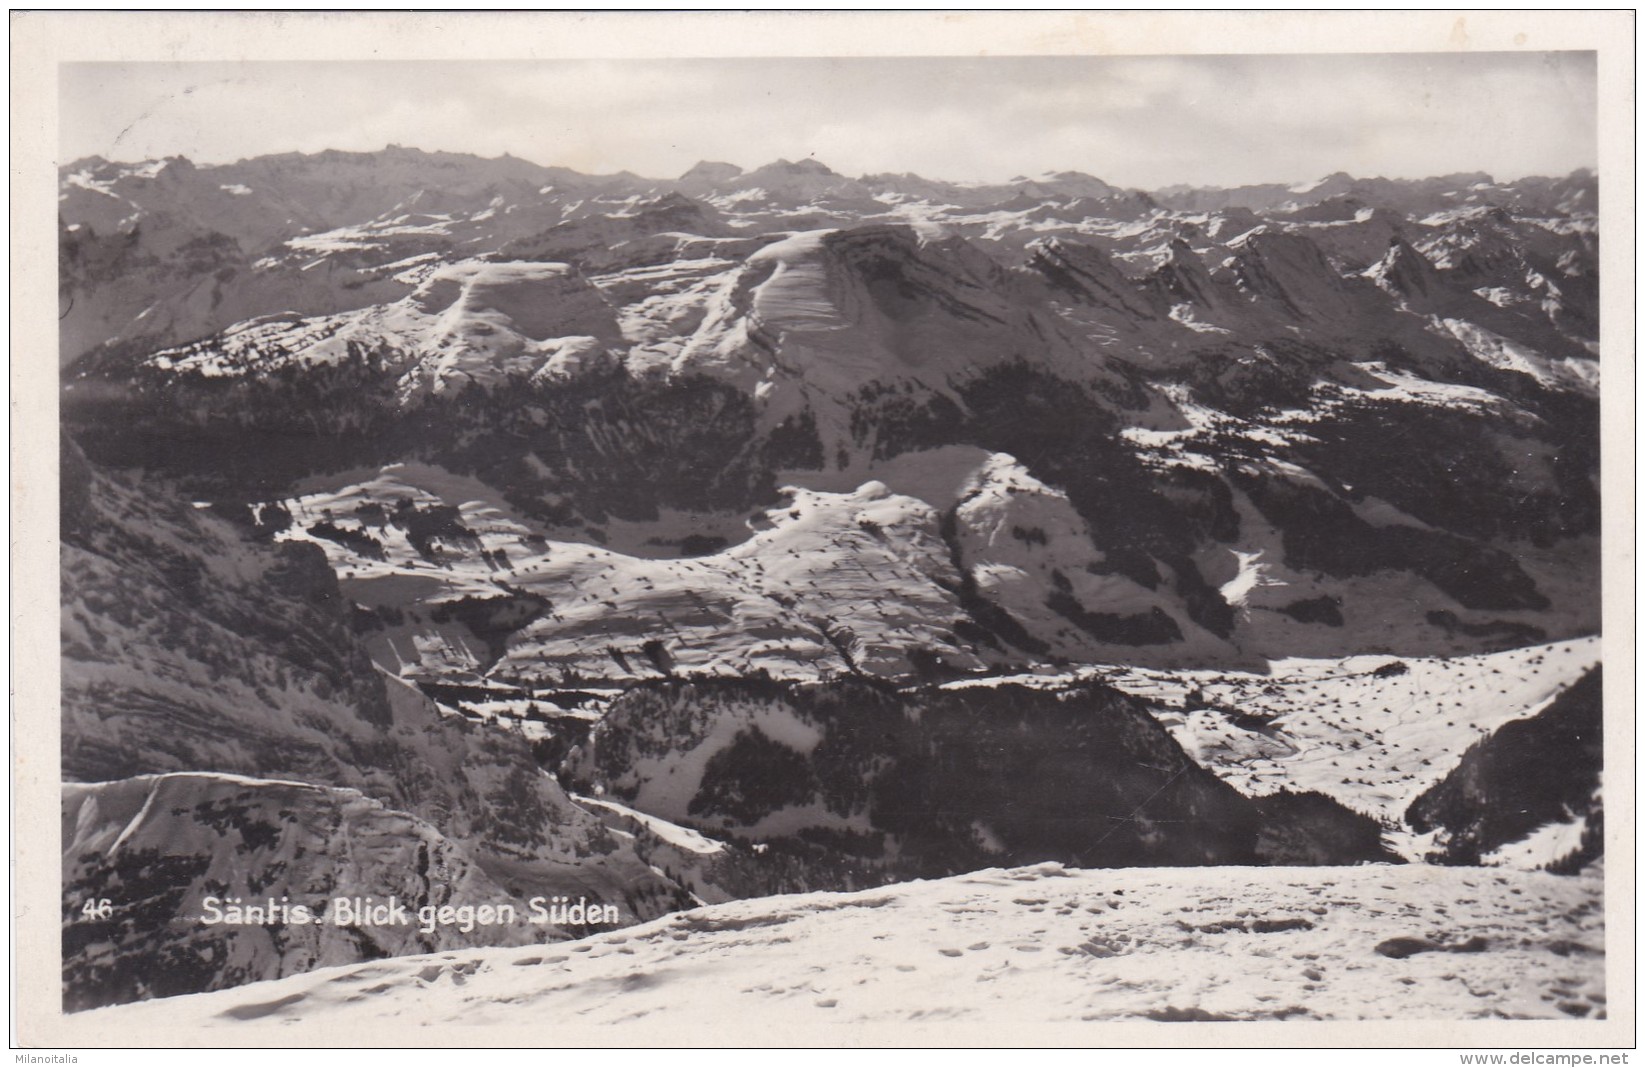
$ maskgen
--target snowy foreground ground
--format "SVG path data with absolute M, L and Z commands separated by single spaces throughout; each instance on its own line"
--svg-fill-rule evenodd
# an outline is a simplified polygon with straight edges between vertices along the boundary
M 375 1043 L 417 1042 L 427 1027 L 475 1027 L 475 1043 L 518 1029 L 550 1043 L 565 1028 L 622 1038 L 632 1032 L 738 1041 L 797 1041 L 862 1028 L 907 1027 L 974 1040 L 994 1027 L 1067 1029 L 1084 1021 L 1598 1019 L 1606 1014 L 1602 879 L 1497 869 L 1404 866 L 1072 870 L 1048 864 L 844 894 L 815 893 L 725 903 L 570 943 L 436 954 L 341 967 L 225 991 L 90 1011 L 70 1018 L 83 1035 L 127 1035 L 150 1028 L 217 1041 L 249 1040 L 271 1028 L 288 1036 L 344 1035 Z

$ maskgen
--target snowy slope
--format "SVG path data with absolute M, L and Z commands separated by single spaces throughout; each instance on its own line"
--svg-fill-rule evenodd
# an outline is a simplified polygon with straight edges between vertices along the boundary
M 411 295 L 399 302 L 344 315 L 302 321 L 296 328 L 280 320 L 229 331 L 214 341 L 155 353 L 147 362 L 154 369 L 213 377 L 270 372 L 287 365 L 335 365 L 359 353 L 384 362 L 399 374 L 398 391 L 402 404 L 426 394 L 460 390 L 469 384 L 500 386 L 510 376 L 567 379 L 611 363 L 606 348 L 620 333 L 614 316 L 597 291 L 569 265 L 545 263 L 483 263 L 470 261 L 433 269 Z
M 801 232 L 757 250 L 708 299 L 704 319 L 669 369 L 675 374 L 702 373 L 726 380 L 755 394 L 767 426 L 806 411 L 816 423 L 821 454 L 841 467 L 864 452 L 884 457 L 893 453 L 851 418 L 859 395 L 864 402 L 884 393 L 908 393 L 910 407 L 938 398 L 957 401 L 957 387 L 1031 350 L 1039 361 L 1071 375 L 1089 376 L 1045 305 L 1037 304 L 997 262 L 964 241 L 930 240 L 909 227 L 875 225 Z
M 640 1037 L 842 1041 L 854 1026 L 899 1025 L 901 1036 L 978 1037 L 1005 1024 L 1052 1036 L 1057 1026 L 1093 1021 L 1570 1019 L 1605 1016 L 1604 941 L 1598 878 L 1419 867 L 1074 870 L 1045 864 L 841 895 L 815 894 L 722 904 L 555 948 L 456 952 L 324 971 L 232 991 L 82 1014 L 75 1021 L 88 1036 L 161 1021 L 184 1032 L 238 1039 L 298 1027 L 311 1039 L 361 1025 L 414 1042 L 423 1027 L 473 1028 L 476 1035 L 602 1036 L 605 1041 Z
M 1446 658 L 1353 657 L 1331 661 L 1292 659 L 1274 662 L 1268 674 L 1195 671 L 1155 673 L 1139 669 L 1104 669 L 1098 676 L 1119 689 L 1160 702 L 1162 720 L 1191 755 L 1246 794 L 1262 794 L 1283 788 L 1315 790 L 1338 799 L 1351 808 L 1398 824 L 1412 800 L 1455 768 L 1466 749 L 1504 723 L 1531 716 L 1599 660 L 1599 639 L 1592 638 L 1478 656 Z
M 427 468 L 396 467 L 374 479 L 283 502 L 295 522 L 283 537 L 318 544 L 330 557 L 350 598 L 388 620 L 366 640 L 380 664 L 398 674 L 497 672 L 542 681 L 569 673 L 588 678 L 654 678 L 671 671 L 730 675 L 765 669 L 783 678 L 858 669 L 892 676 L 909 672 L 909 649 L 931 648 L 959 670 L 981 665 L 950 631 L 962 615 L 951 589 L 959 583 L 931 506 L 868 481 L 849 494 L 791 488 L 786 504 L 754 517 L 739 544 L 710 555 L 678 559 L 631 555 L 593 544 L 546 539 L 495 499 L 467 498 L 481 488 Z M 535 598 L 541 609 L 519 619 L 504 646 L 490 652 L 455 620 L 436 620 L 440 607 L 464 598 L 500 601 Z M 447 534 L 415 543 L 414 528 L 399 521 L 402 500 L 427 510 L 451 506 L 458 516 Z M 640 529 L 649 539 L 668 536 L 667 521 Z M 697 522 L 698 536 L 717 527 Z M 426 485 L 451 495 L 438 498 Z

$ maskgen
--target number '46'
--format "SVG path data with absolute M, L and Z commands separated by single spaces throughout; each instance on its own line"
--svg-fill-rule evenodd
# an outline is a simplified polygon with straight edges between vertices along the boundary
M 88 899 L 84 904 L 81 911 L 83 918 L 90 920 L 106 920 L 111 919 L 114 909 L 110 899 L 104 899 Z

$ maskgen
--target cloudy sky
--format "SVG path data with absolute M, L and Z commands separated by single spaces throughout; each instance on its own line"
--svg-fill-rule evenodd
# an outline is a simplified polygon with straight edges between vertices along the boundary
M 389 143 L 494 156 L 504 153 L 599 174 L 624 169 L 650 177 L 674 177 L 702 158 L 753 167 L 777 158 L 816 158 L 846 174 L 904 170 L 948 179 L 997 180 L 1049 170 L 1082 170 L 1127 187 L 1310 180 L 1335 171 L 1404 178 L 1480 169 L 1503 179 L 1593 167 L 1597 156 L 1595 64 L 1592 53 L 1462 53 L 1380 55 L 639 60 L 510 62 L 65 63 L 60 69 L 60 144 L 63 162 L 94 154 L 121 161 L 180 154 L 205 164 L 274 152 L 378 149 Z

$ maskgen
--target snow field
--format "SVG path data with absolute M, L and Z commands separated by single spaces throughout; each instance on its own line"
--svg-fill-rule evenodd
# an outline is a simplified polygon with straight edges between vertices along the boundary
M 1246 794 L 1261 795 L 1283 788 L 1318 791 L 1390 824 L 1398 824 L 1410 802 L 1456 767 L 1466 749 L 1508 721 L 1531 716 L 1599 661 L 1600 640 L 1592 637 L 1483 655 L 1451 658 L 1352 657 L 1328 660 L 1275 660 L 1268 675 L 1213 671 L 1151 672 L 1144 669 L 1098 669 L 1098 677 L 1121 689 L 1161 704 L 1161 718 L 1190 755 Z
M 414 1041 L 424 1026 L 612 1031 L 681 1034 L 736 1019 L 730 1040 L 882 1024 L 954 1028 L 1103 1021 L 1572 1019 L 1605 1016 L 1600 880 L 1529 873 L 1399 866 L 1293 869 L 1248 868 L 1072 870 L 1049 864 L 843 894 L 818 893 L 733 902 L 674 915 L 626 930 L 547 947 L 452 952 L 331 969 L 217 993 L 102 1010 L 76 1016 L 89 1034 L 161 1020 L 185 1030 L 234 1031 L 237 1037 L 300 1025 L 309 1037 L 361 1026 Z

